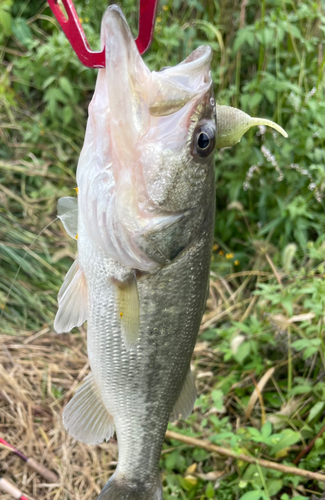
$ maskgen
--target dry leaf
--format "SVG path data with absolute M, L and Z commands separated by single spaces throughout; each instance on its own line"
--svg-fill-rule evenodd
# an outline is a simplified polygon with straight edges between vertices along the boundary
M 245 420 L 247 420 L 250 416 L 253 409 L 259 397 L 259 392 L 260 394 L 262 393 L 265 386 L 274 373 L 275 369 L 276 368 L 272 367 L 265 373 L 258 383 L 251 396 L 246 409 L 245 414 Z
M 211 471 L 213 472 L 204 473 L 200 473 L 196 474 L 197 476 L 198 477 L 206 481 L 215 481 L 225 474 L 225 471 Z
M 197 463 L 194 463 L 190 465 L 187 469 L 185 473 L 185 475 L 190 475 L 194 473 L 197 469 Z

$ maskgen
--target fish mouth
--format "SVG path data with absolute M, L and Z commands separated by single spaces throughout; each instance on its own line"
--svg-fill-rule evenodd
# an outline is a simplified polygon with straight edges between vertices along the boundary
M 109 110 L 108 125 L 110 140 L 109 149 L 114 171 L 115 180 L 118 181 L 123 170 L 135 169 L 141 157 L 141 148 L 153 128 L 159 129 L 164 135 L 169 136 L 168 125 L 168 117 L 175 119 L 171 125 L 176 130 L 174 138 L 174 149 L 184 142 L 191 119 L 191 115 L 199 99 L 207 93 L 212 84 L 210 69 L 210 64 L 212 57 L 212 50 L 210 46 L 204 45 L 194 50 L 186 59 L 176 66 L 167 68 L 159 72 L 150 72 L 140 55 L 131 32 L 120 8 L 112 4 L 106 11 L 102 24 L 102 41 L 106 49 L 106 68 L 101 70 L 106 89 L 103 93 L 106 97 Z M 159 121 L 159 127 L 154 127 L 154 120 L 165 117 L 164 126 Z
M 176 74 L 178 69 L 184 70 L 182 66 L 187 65 L 186 72 L 191 72 L 200 70 L 210 63 L 212 59 L 212 48 L 208 45 L 202 45 L 196 49 L 183 61 L 177 65 L 173 68 Z
M 210 46 L 205 45 L 199 47 L 190 54 L 186 59 L 176 66 L 165 68 L 159 72 L 152 72 L 150 76 L 150 83 L 147 94 L 147 99 L 149 111 L 152 116 L 166 116 L 174 113 L 179 110 L 192 100 L 196 100 L 207 92 L 212 83 L 210 72 L 210 64 L 212 57 L 212 50 Z

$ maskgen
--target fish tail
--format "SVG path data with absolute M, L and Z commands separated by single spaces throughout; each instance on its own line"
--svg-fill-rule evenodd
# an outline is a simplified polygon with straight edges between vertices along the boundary
M 116 472 L 106 484 L 100 494 L 97 500 L 163 500 L 161 482 L 159 476 L 156 481 L 152 480 L 149 482 L 138 482 L 134 480 L 129 481 L 121 475 L 117 478 Z

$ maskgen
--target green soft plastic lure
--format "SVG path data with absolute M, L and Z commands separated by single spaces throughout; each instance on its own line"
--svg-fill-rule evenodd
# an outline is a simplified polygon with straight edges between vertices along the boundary
M 227 147 L 231 147 L 240 141 L 243 135 L 252 127 L 262 125 L 269 126 L 277 131 L 287 138 L 288 136 L 284 129 L 276 123 L 270 120 L 261 118 L 253 118 L 241 110 L 231 107 L 217 104 L 216 109 L 217 129 L 216 146 L 218 149 Z

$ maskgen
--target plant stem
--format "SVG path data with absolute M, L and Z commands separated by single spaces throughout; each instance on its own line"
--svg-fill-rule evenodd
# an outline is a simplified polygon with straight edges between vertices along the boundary
M 211 452 L 217 453 L 220 455 L 239 460 L 262 467 L 278 471 L 287 474 L 291 474 L 303 477 L 307 479 L 319 481 L 325 483 L 325 475 L 294 467 L 285 465 L 271 461 L 262 459 L 258 459 L 244 454 L 238 454 L 235 452 L 225 448 L 217 446 L 205 441 L 187 436 L 171 431 L 167 431 L 165 437 L 168 439 L 174 439 L 189 445 L 201 448 Z
M 316 441 L 325 431 L 325 424 L 318 433 L 312 440 L 297 456 L 294 460 L 293 462 L 296 466 L 298 464 L 301 459 L 302 458 L 311 451 Z
M 262 43 L 260 45 L 259 57 L 258 68 L 258 80 L 260 81 L 261 76 L 260 74 L 263 68 L 264 61 L 265 49 Z M 265 0 L 262 0 L 261 13 L 261 28 L 263 31 L 265 24 Z
M 291 329 L 289 325 L 288 328 L 288 372 L 288 393 L 291 391 L 292 387 L 292 359 L 291 340 Z
M 235 81 L 236 89 L 235 102 L 234 107 L 238 107 L 239 102 L 240 86 L 241 62 L 241 50 L 239 49 L 237 53 L 236 60 L 236 66 Z M 242 0 L 241 4 L 240 21 L 240 29 L 241 29 L 245 26 L 246 8 L 248 0 Z

